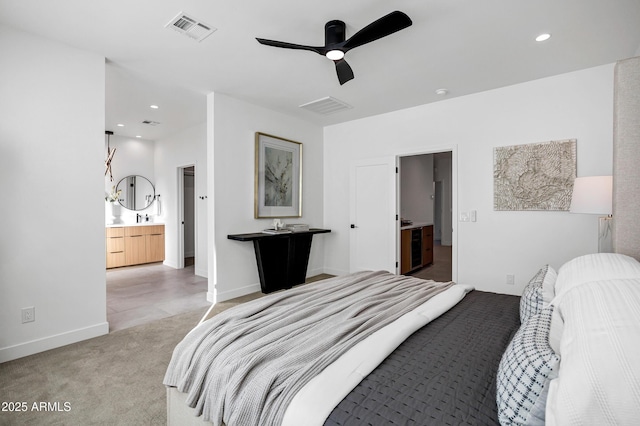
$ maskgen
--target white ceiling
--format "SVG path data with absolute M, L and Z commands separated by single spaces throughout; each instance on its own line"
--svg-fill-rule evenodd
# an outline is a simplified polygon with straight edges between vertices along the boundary
M 212 91 L 225 94 L 322 125 L 328 125 L 608 63 L 640 53 L 640 0 L 396 0 L 325 0 L 317 3 L 294 0 L 246 0 L 242 2 L 202 0 L 0 0 L 0 23 L 100 54 L 107 59 L 106 104 L 106 128 L 118 134 L 154 140 L 206 120 L 206 94 Z M 340 87 L 332 62 L 312 52 L 261 46 L 254 37 L 311 45 L 324 45 L 324 22 L 338 18 L 346 23 L 347 37 L 393 10 L 402 10 L 414 21 L 411 27 L 346 53 L 356 78 Z M 164 26 L 181 11 L 218 29 L 203 42 L 196 42 Z M 300 105 L 329 95 L 354 107 L 326 116 L 301 109 Z M 544 31 L 552 34 L 552 39 L 538 44 L 533 38 Z M 440 87 L 449 89 L 445 97 L 434 94 Z M 142 125 L 143 119 L 162 123 L 157 126 Z M 159 104 L 159 110 L 150 110 L 149 104 Z

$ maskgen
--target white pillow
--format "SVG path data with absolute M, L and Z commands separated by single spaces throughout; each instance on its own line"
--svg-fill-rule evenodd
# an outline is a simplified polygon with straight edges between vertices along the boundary
M 583 425 L 638 425 L 640 417 L 640 279 L 616 279 L 584 283 L 565 292 L 556 306 L 564 321 L 563 335 L 560 344 L 561 363 L 557 378 L 551 381 L 547 403 L 546 420 L 547 426 Z
M 640 278 L 640 263 L 633 258 L 625 255 L 612 253 L 599 253 L 578 257 L 564 264 L 559 270 L 555 286 L 555 296 L 560 297 L 572 288 L 588 282 L 615 279 L 627 279 Z

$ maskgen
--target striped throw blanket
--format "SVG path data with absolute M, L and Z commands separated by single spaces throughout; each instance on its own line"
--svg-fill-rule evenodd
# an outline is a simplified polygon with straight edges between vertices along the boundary
M 186 402 L 207 420 L 218 426 L 279 425 L 287 407 L 298 390 L 333 361 L 361 340 L 450 287 L 453 283 L 439 283 L 381 272 L 362 272 L 334 278 L 276 293 L 240 305 L 218 314 L 192 331 L 175 349 L 163 383 L 189 395 Z

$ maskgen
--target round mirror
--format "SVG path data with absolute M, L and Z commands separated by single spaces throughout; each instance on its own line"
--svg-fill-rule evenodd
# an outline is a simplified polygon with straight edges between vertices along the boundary
M 138 175 L 130 175 L 120 180 L 116 187 L 116 191 L 121 191 L 118 201 L 124 207 L 130 210 L 137 211 L 145 209 L 151 205 L 155 198 L 155 191 L 151 182 L 145 177 Z

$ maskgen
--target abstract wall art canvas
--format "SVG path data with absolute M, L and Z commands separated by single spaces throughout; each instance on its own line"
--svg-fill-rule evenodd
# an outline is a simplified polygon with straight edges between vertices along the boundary
M 529 210 L 546 211 L 569 211 L 573 186 L 576 175 L 576 139 L 568 139 L 538 143 L 498 147 L 494 148 L 494 210 L 501 211 L 525 211 Z

